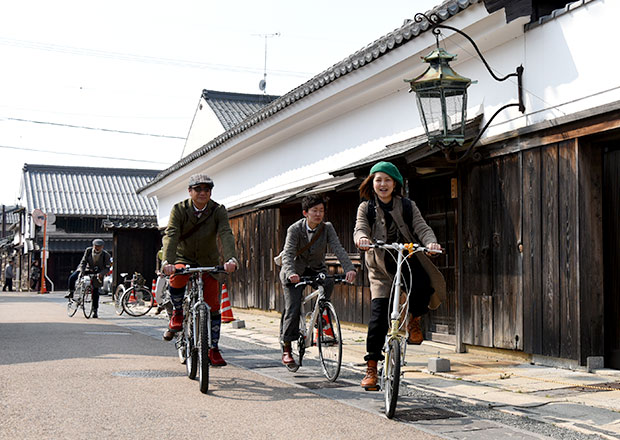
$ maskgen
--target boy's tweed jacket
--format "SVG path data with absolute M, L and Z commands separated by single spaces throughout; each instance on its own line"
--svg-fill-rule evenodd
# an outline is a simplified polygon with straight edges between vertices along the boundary
M 306 231 L 307 220 L 303 218 L 291 225 L 287 231 L 287 235 L 282 256 L 282 267 L 280 273 L 280 278 L 282 283 L 287 284 L 289 276 L 295 274 L 302 275 L 304 271 L 308 268 L 316 272 L 327 272 L 327 267 L 325 261 L 325 255 L 329 244 L 331 251 L 335 253 L 342 266 L 345 273 L 355 269 L 347 253 L 342 246 L 338 238 L 333 225 L 329 222 L 323 222 L 323 231 L 316 241 L 304 252 L 300 255 L 296 257 L 297 252 L 302 249 L 309 243 L 308 235 Z M 317 231 L 322 226 L 318 225 Z

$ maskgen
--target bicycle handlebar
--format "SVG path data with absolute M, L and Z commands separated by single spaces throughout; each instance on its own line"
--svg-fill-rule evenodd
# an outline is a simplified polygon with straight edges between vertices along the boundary
M 390 244 L 380 241 L 375 242 L 377 243 L 369 244 L 368 247 L 371 248 L 380 248 L 394 250 L 398 251 L 407 250 L 411 253 L 421 252 L 425 252 L 438 255 L 443 253 L 443 249 L 431 249 L 423 246 L 416 243 L 394 243 Z
M 207 272 L 212 273 L 226 273 L 224 266 L 220 265 L 216 266 L 204 267 L 197 267 L 193 268 L 188 265 L 184 268 L 176 268 L 174 274 L 182 274 L 180 275 L 199 273 Z
M 345 274 L 327 275 L 323 273 L 319 273 L 318 275 L 314 276 L 300 276 L 300 282 L 296 283 L 288 283 L 289 285 L 293 285 L 296 287 L 315 284 L 316 283 L 325 281 L 328 277 L 334 280 L 334 283 L 347 283 Z

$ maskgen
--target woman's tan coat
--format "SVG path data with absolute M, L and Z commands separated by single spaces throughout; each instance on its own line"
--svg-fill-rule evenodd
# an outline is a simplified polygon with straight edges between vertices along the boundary
M 420 243 L 425 246 L 437 241 L 432 229 L 427 225 L 415 203 L 411 201 L 413 211 L 412 224 L 406 226 L 403 217 L 402 201 L 400 196 L 394 196 L 391 214 L 401 234 L 407 242 Z M 369 249 L 365 254 L 365 261 L 368 268 L 368 275 L 370 283 L 371 299 L 389 297 L 394 277 L 387 271 L 384 260 L 385 250 L 381 249 Z M 354 232 L 354 242 L 357 243 L 360 238 L 367 238 L 373 242 L 387 240 L 387 232 L 384 212 L 380 207 L 378 201 L 375 201 L 376 215 L 372 229 L 367 218 L 368 200 L 359 204 Z M 431 284 L 435 291 L 431 297 L 428 307 L 432 310 L 437 309 L 446 296 L 446 283 L 441 273 L 424 253 L 420 252 L 415 254 L 430 278 Z

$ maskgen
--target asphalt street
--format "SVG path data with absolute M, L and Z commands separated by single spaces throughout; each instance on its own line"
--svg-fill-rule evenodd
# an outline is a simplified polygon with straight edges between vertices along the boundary
M 570 439 L 599 438 L 490 408 L 444 395 L 440 391 L 404 383 L 395 420 L 389 420 L 383 416 L 383 394 L 365 392 L 359 387 L 361 368 L 346 364 L 336 384 L 325 381 L 317 362 L 310 356 L 298 373 L 291 374 L 280 364 L 278 346 L 244 337 L 242 332 L 223 331 L 221 347 L 229 366 L 212 370 L 208 395 L 199 393 L 197 381 L 190 381 L 177 357 L 174 345 L 160 340 L 166 321 L 161 317 L 151 315 L 141 318 L 117 316 L 104 297 L 99 319 L 86 320 L 79 312 L 71 319 L 66 314 L 62 293 L 44 295 L 15 293 L 0 295 L 0 432 L 0 438 L 168 438 L 180 436 L 243 438 L 366 438 L 382 437 L 484 439 L 512 438 L 529 439 Z

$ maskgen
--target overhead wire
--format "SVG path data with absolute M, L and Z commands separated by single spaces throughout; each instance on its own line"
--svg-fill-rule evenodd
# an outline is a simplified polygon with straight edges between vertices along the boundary
M 27 119 L 7 117 L 2 117 L 2 119 L 19 122 L 32 123 L 44 125 L 49 125 L 62 127 L 67 128 L 76 128 L 80 129 L 100 131 L 124 134 L 165 138 L 174 139 L 185 139 L 185 137 L 168 135 L 157 134 L 140 132 L 129 131 L 114 129 L 76 125 L 46 121 L 40 121 Z
M 9 149 L 23 151 L 28 151 L 45 153 L 52 154 L 64 155 L 80 157 L 85 157 L 101 159 L 124 161 L 135 162 L 141 162 L 168 165 L 171 163 L 169 162 L 156 161 L 145 159 L 124 158 L 105 156 L 76 153 L 56 151 L 39 149 L 33 148 L 12 146 L 4 145 L 0 145 L 0 149 Z

